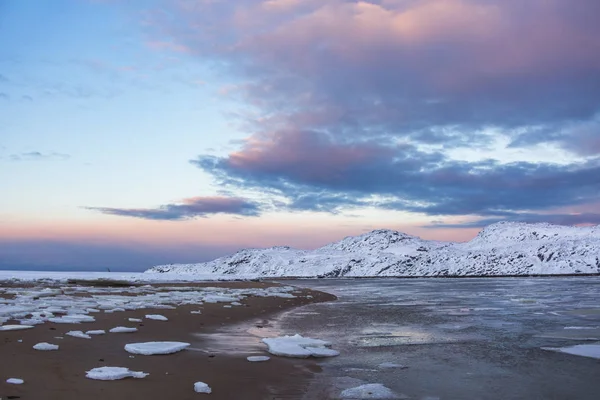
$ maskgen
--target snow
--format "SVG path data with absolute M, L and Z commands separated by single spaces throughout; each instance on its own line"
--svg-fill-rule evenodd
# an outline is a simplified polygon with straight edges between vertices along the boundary
M 119 326 L 109 330 L 110 333 L 130 333 L 138 331 L 138 329 L 134 327 L 127 327 Z
M 144 320 L 137 318 L 128 318 L 128 321 L 133 322 L 141 322 Z
M 213 391 L 212 390 L 206 383 L 202 382 L 198 382 L 194 383 L 194 391 L 198 393 L 204 393 L 209 394 Z
M 379 368 L 394 369 L 392 368 L 404 369 L 409 368 L 404 365 L 390 362 L 386 362 L 378 365 Z
M 57 350 L 59 349 L 59 345 L 52 344 L 45 342 L 40 342 L 42 343 L 38 343 L 32 347 L 37 350 L 48 351 Z
M 66 333 L 66 335 L 74 337 L 79 338 L 91 339 L 91 336 L 81 331 L 70 331 Z
M 14 285 L 4 290 L 11 297 L 0 300 L 0 331 L 30 329 L 35 325 L 50 322 L 61 324 L 76 324 L 90 322 L 96 320 L 88 313 L 102 311 L 125 311 L 161 309 L 173 309 L 181 305 L 198 307 L 206 302 L 230 302 L 244 299 L 249 296 L 268 297 L 287 295 L 296 288 L 288 286 L 284 287 L 254 288 L 242 288 L 167 286 L 98 287 L 90 286 L 61 286 L 60 290 L 48 290 L 40 285 L 47 285 L 47 282 L 39 282 L 40 287 L 19 287 Z M 169 320 L 162 315 L 148 314 L 147 318 L 163 321 Z M 18 320 L 20 325 L 1 325 L 11 320 Z M 131 318 L 131 322 L 144 321 L 139 318 Z
M 190 311 L 191 314 L 201 314 L 203 313 L 199 310 L 195 311 Z
M 147 319 L 161 321 L 168 321 L 168 318 L 162 315 L 156 314 L 149 314 L 144 316 Z
M 6 383 L 11 384 L 15 384 L 19 385 L 24 383 L 24 380 L 17 378 L 10 378 L 6 380 Z
M 388 388 L 380 384 L 366 384 L 355 387 L 347 389 L 342 392 L 340 396 L 343 399 L 397 399 L 401 398 Z
M 262 362 L 270 360 L 270 357 L 266 356 L 251 356 L 247 357 L 247 360 L 251 362 Z
M 104 330 L 91 330 L 84 333 L 87 335 L 102 335 L 106 334 L 106 331 Z
M 567 326 L 563 328 L 567 330 L 582 330 L 593 329 L 597 329 L 597 327 L 593 327 L 575 326 Z
M 86 372 L 86 377 L 90 379 L 99 380 L 118 380 L 130 377 L 137 378 L 143 378 L 150 374 L 149 373 L 132 371 L 127 368 L 123 367 L 99 367 Z
M 61 317 L 59 317 L 49 318 L 48 321 L 55 323 L 72 324 L 76 324 L 84 322 L 85 323 L 94 322 L 96 318 L 86 315 L 80 315 L 74 314 L 76 315 L 65 315 Z
M 430 241 L 391 230 L 376 230 L 359 236 L 347 238 L 312 251 L 298 250 L 287 247 L 276 247 L 264 249 L 244 249 L 234 254 L 205 263 L 157 266 L 145 272 L 152 276 L 163 274 L 171 279 L 196 275 L 203 279 L 208 275 L 218 279 L 224 276 L 245 278 L 250 276 L 263 277 L 320 277 L 407 276 L 469 276 L 589 274 L 600 273 L 596 258 L 600 251 L 600 226 L 584 227 L 561 226 L 542 223 L 532 224 L 512 222 L 501 222 L 486 227 L 471 241 L 463 243 Z M 206 302 L 215 302 L 216 299 L 209 298 Z M 233 303 L 234 299 L 223 301 Z
M 593 344 L 584 344 L 565 347 L 557 348 L 544 348 L 542 349 L 561 352 L 569 354 L 598 359 L 600 359 L 600 342 Z
M 330 343 L 322 340 L 302 337 L 301 335 L 297 334 L 293 336 L 285 336 L 274 338 L 263 338 L 262 340 L 268 347 L 268 351 L 272 354 L 279 356 L 293 357 L 298 358 L 307 358 L 311 356 L 316 357 L 329 357 L 339 355 L 339 352 L 328 348 Z
M 4 325 L 0 326 L 0 331 L 9 331 L 22 330 L 34 328 L 34 326 L 30 325 Z
M 134 354 L 149 355 L 159 355 L 170 354 L 178 352 L 183 350 L 190 345 L 190 343 L 166 341 L 160 342 L 151 342 L 133 343 L 125 345 L 125 350 L 130 353 Z

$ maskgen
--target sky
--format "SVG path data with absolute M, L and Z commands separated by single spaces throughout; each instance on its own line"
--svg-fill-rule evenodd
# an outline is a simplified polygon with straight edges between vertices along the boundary
M 483 226 L 500 221 L 547 222 L 568 225 L 600 224 L 600 25 L 598 0 L 235 0 L 0 0 L 0 269 L 41 269 L 142 270 L 157 264 L 206 261 L 248 247 L 284 245 L 307 249 L 379 228 L 395 229 L 427 239 L 463 241 L 472 238 Z

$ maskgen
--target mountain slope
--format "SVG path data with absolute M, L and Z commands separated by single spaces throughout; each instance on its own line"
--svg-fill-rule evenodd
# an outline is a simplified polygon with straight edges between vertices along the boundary
M 281 277 L 314 277 L 415 276 L 473 276 L 591 274 L 600 273 L 600 226 L 588 227 L 571 227 L 546 224 L 532 224 L 503 222 L 488 226 L 469 242 L 461 243 L 430 241 L 391 230 L 377 230 L 354 237 L 348 237 L 342 240 L 311 251 L 298 250 L 287 247 L 277 247 L 265 249 L 245 249 L 234 254 L 205 263 L 166 265 L 152 268 L 146 272 L 256 276 Z

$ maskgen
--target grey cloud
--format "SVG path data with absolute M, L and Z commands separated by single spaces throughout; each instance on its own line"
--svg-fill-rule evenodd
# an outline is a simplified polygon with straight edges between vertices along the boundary
M 175 221 L 191 219 L 198 217 L 204 217 L 215 214 L 228 214 L 244 216 L 258 216 L 260 213 L 259 205 L 253 202 L 239 198 L 217 197 L 198 197 L 184 200 L 181 204 L 168 204 L 152 209 L 139 209 L 119 208 L 97 207 L 86 207 L 87 209 L 111 215 L 131 217 L 144 219 L 155 220 Z

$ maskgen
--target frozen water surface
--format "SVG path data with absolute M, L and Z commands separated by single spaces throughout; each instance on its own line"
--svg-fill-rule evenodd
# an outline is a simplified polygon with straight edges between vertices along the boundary
M 596 356 L 600 347 L 600 277 L 555 277 L 549 278 L 391 279 L 288 280 L 284 283 L 323 291 L 337 295 L 339 301 L 309 305 L 285 312 L 273 324 L 274 329 L 283 333 L 294 332 L 328 341 L 341 355 L 320 362 L 323 372 L 317 375 L 306 394 L 306 398 L 338 399 L 343 390 L 367 384 L 379 383 L 396 393 L 405 395 L 412 399 L 472 399 L 491 400 L 548 398 L 563 399 L 597 400 L 600 389 Z M 335 386 L 340 379 L 353 380 L 351 385 Z M 386 368 L 390 363 L 406 367 Z

